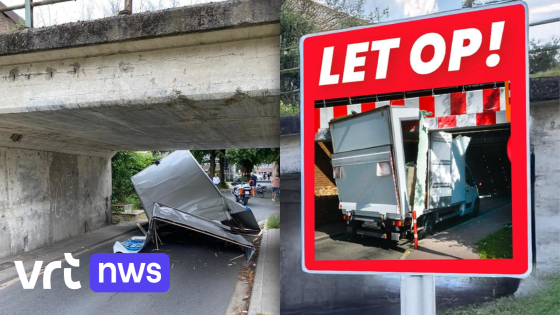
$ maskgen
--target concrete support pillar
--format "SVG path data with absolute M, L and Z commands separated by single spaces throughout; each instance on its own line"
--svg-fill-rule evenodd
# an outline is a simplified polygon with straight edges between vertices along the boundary
M 110 158 L 5 147 L 0 147 L 0 258 L 24 252 L 99 228 L 111 224 L 111 165 Z

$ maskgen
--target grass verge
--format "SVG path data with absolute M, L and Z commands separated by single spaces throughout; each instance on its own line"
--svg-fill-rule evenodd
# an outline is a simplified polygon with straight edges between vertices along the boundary
M 560 68 L 558 69 L 553 69 L 543 72 L 536 73 L 534 74 L 530 74 L 530 78 L 548 77 L 560 75 Z
M 540 289 L 528 295 L 519 298 L 513 297 L 506 297 L 490 302 L 475 306 L 462 307 L 445 312 L 441 315 L 527 315 L 531 314 L 546 315 L 554 315 L 559 314 L 560 306 L 560 275 L 554 275 L 548 279 Z
M 477 251 L 482 259 L 509 259 L 513 258 L 512 228 L 511 222 L 499 230 L 495 232 L 488 235 L 476 243 L 477 247 Z
M 275 229 L 280 228 L 280 219 L 279 217 L 274 215 L 270 215 L 267 220 L 266 224 L 266 228 L 269 229 Z

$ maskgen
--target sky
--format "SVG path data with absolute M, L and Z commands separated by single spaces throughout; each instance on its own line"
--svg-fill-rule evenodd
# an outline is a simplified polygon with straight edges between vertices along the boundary
M 77 0 L 59 4 L 37 7 L 34 15 L 35 27 L 60 24 L 82 20 L 101 18 L 112 15 L 111 4 L 116 4 L 118 8 L 124 8 L 124 0 Z M 462 0 L 365 0 L 367 9 L 372 9 L 376 7 L 390 9 L 390 16 L 385 20 L 394 20 L 438 12 L 460 9 Z M 526 0 L 529 7 L 529 22 L 534 22 L 552 18 L 560 17 L 560 0 Z M 134 0 L 133 12 L 167 8 L 210 2 L 217 2 L 221 0 Z M 549 24 L 530 28 L 530 38 L 538 39 L 542 42 L 548 42 L 554 37 L 560 38 L 560 22 Z M 4 4 L 9 5 L 21 4 L 25 0 L 1 0 Z M 23 9 L 15 12 L 24 17 Z M 485 0 L 477 0 L 482 3 Z
M 438 12 L 461 9 L 462 5 L 462 0 L 365 0 L 369 10 L 376 7 L 383 8 L 389 8 L 391 14 L 387 20 L 394 20 Z M 560 0 L 525 0 L 529 7 L 529 23 L 560 17 Z M 530 27 L 530 38 L 539 40 L 542 42 L 548 42 L 554 37 L 560 38 L 560 22 L 545 25 Z M 477 2 L 483 2 L 483 0 L 479 0 Z

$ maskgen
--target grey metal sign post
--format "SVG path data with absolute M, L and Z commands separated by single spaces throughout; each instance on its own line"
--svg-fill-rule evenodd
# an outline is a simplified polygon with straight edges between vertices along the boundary
M 433 275 L 401 275 L 401 282 L 400 296 L 401 302 L 401 315 L 436 315 L 436 309 L 435 280 Z

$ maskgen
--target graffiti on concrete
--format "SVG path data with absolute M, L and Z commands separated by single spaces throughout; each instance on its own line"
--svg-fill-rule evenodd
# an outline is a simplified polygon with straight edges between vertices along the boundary
M 51 212 L 54 212 L 56 218 L 59 219 L 65 214 L 72 216 L 75 210 L 75 199 L 73 198 L 75 195 L 75 188 L 73 183 L 73 179 L 72 172 L 68 172 L 62 176 L 58 178 L 53 179 L 51 183 L 50 191 L 51 205 Z

